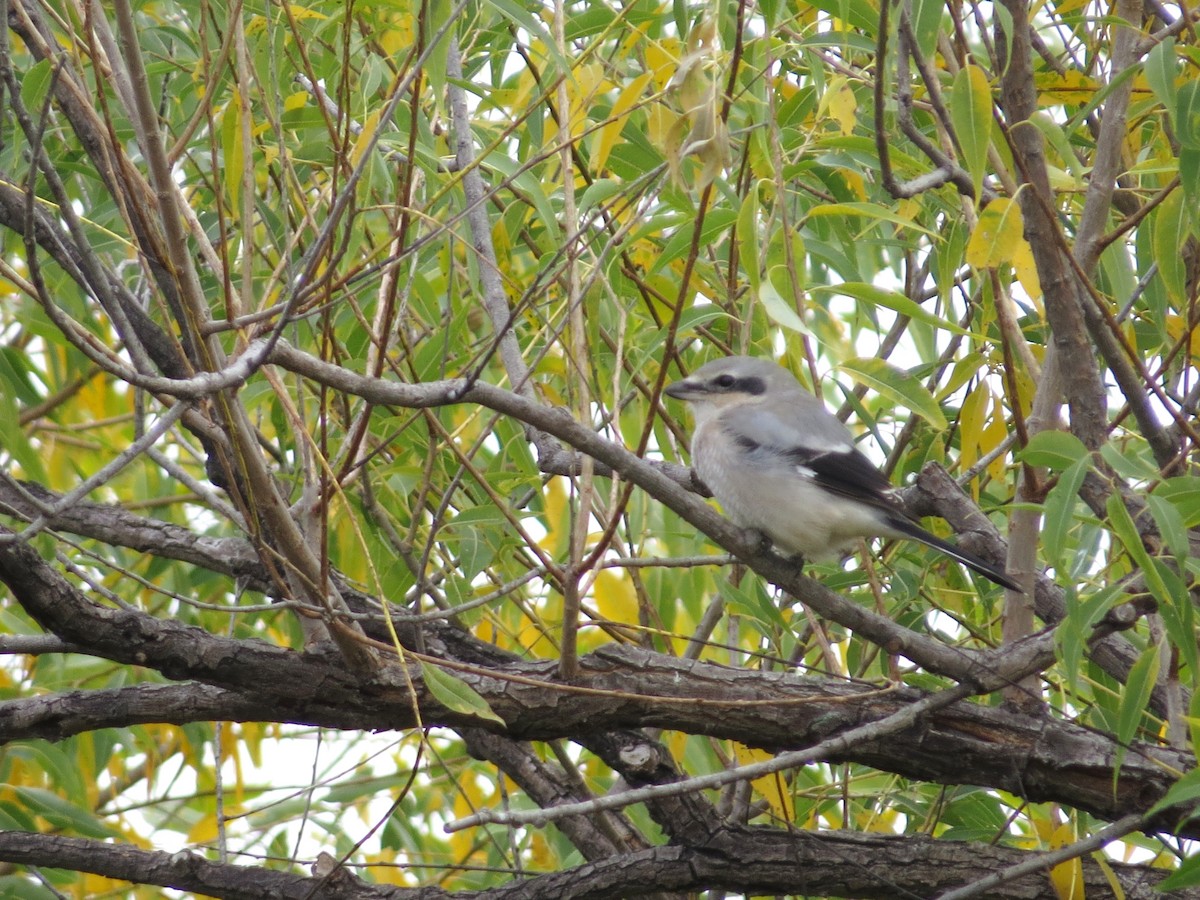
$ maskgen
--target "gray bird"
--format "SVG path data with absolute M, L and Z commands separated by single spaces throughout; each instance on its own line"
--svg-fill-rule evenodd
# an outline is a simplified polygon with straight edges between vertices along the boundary
M 784 368 L 768 360 L 736 356 L 708 362 L 685 379 L 667 386 L 665 394 L 689 403 L 696 419 L 691 449 L 694 468 L 728 515 L 737 525 L 762 532 L 780 551 L 812 560 L 838 555 L 851 548 L 857 539 L 874 536 L 911 539 L 933 547 L 994 582 L 1017 592 L 1022 588 L 1007 573 L 919 527 L 904 514 L 890 497 L 891 485 L 882 472 L 855 446 L 850 431 Z

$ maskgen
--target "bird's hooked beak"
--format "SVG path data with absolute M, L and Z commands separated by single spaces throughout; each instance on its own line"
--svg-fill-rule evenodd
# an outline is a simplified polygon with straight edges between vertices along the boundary
M 688 401 L 705 398 L 711 393 L 705 383 L 691 379 L 685 379 L 668 384 L 662 392 L 672 398 Z

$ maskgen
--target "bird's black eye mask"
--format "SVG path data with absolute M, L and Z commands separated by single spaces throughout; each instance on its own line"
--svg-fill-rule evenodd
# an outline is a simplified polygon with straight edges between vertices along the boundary
M 759 396 L 766 392 L 766 384 L 764 379 L 754 376 L 736 377 L 729 374 L 723 374 L 713 380 L 713 385 L 718 388 L 721 392 L 732 393 L 736 392 Z

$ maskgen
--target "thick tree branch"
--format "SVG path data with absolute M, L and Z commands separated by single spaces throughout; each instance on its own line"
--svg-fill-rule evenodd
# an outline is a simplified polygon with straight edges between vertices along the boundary
M 1046 315 L 1052 330 L 1054 345 L 1062 357 L 1061 376 L 1071 415 L 1071 429 L 1089 449 L 1099 448 L 1107 438 L 1105 395 L 1081 310 L 1075 275 L 1061 251 L 1055 234 L 1059 226 L 1053 215 L 1054 204 L 1041 133 L 1030 119 L 1036 111 L 1037 93 L 1032 67 L 1031 26 L 1028 6 L 1021 0 L 1001 0 L 1009 16 L 997 21 L 997 48 L 1009 48 L 1002 65 L 1000 101 L 1013 154 L 1026 188 L 1018 193 L 1024 220 L 1025 236 L 1031 246 L 1045 300 Z
M 929 896 L 977 880 L 990 872 L 1015 865 L 1037 854 L 984 844 L 851 832 L 778 832 L 760 828 L 729 827 L 711 835 L 706 846 L 664 846 L 622 855 L 476 892 L 447 892 L 437 888 L 406 889 L 365 884 L 342 870 L 327 879 L 211 862 L 191 853 L 169 854 L 87 839 L 9 831 L 0 833 L 0 860 L 27 865 L 72 868 L 133 882 L 193 891 L 227 900 L 303 900 L 316 896 L 330 900 L 564 900 L 568 898 L 631 898 L 663 891 L 729 890 L 751 894 L 829 895 L 887 900 L 901 896 Z M 1086 858 L 1083 867 L 1087 895 L 1106 896 L 1113 890 L 1105 869 L 1112 870 L 1128 900 L 1151 900 L 1159 896 L 1152 887 L 1170 873 L 1146 867 L 1107 863 L 1105 868 Z M 994 887 L 988 897 L 1020 899 L 1053 895 L 1044 872 L 1037 872 Z M 1200 890 L 1190 889 L 1171 895 L 1186 900 L 1200 897 Z
M 923 696 L 910 689 L 881 690 L 850 684 L 728 668 L 612 646 L 583 659 L 580 679 L 568 686 L 557 681 L 553 662 L 517 663 L 491 669 L 459 665 L 455 669 L 505 721 L 510 738 L 544 740 L 641 727 L 655 727 L 734 740 L 773 751 L 802 748 L 859 725 L 891 716 Z M 387 682 L 359 683 L 331 658 L 280 649 L 257 641 L 236 641 L 122 610 L 100 610 L 112 618 L 75 613 L 95 645 L 108 647 L 111 658 L 154 665 L 169 676 L 202 678 L 213 686 L 152 685 L 16 700 L 0 705 L 0 741 L 37 737 L 57 739 L 86 730 L 154 721 L 178 724 L 205 720 L 276 721 L 368 730 L 415 726 L 410 700 L 393 674 Z M 1056 800 L 1110 819 L 1151 806 L 1190 763 L 1185 753 L 1139 745 L 1125 756 L 1115 793 L 1112 786 L 1118 748 L 1109 737 L 1038 716 L 1020 716 L 1010 711 L 961 703 L 928 716 L 893 738 L 859 742 L 829 761 L 855 761 L 914 778 L 950 784 L 981 783 L 1034 800 Z M 417 685 L 425 725 L 473 726 L 472 718 L 447 711 Z M 0 575 L 9 578 L 3 562 L 8 554 L 0 553 Z

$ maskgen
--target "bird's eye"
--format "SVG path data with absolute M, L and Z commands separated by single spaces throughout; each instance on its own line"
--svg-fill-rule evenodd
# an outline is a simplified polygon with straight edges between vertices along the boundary
M 737 380 L 731 374 L 723 374 L 714 379 L 714 384 L 719 387 L 725 389 L 732 388 Z

